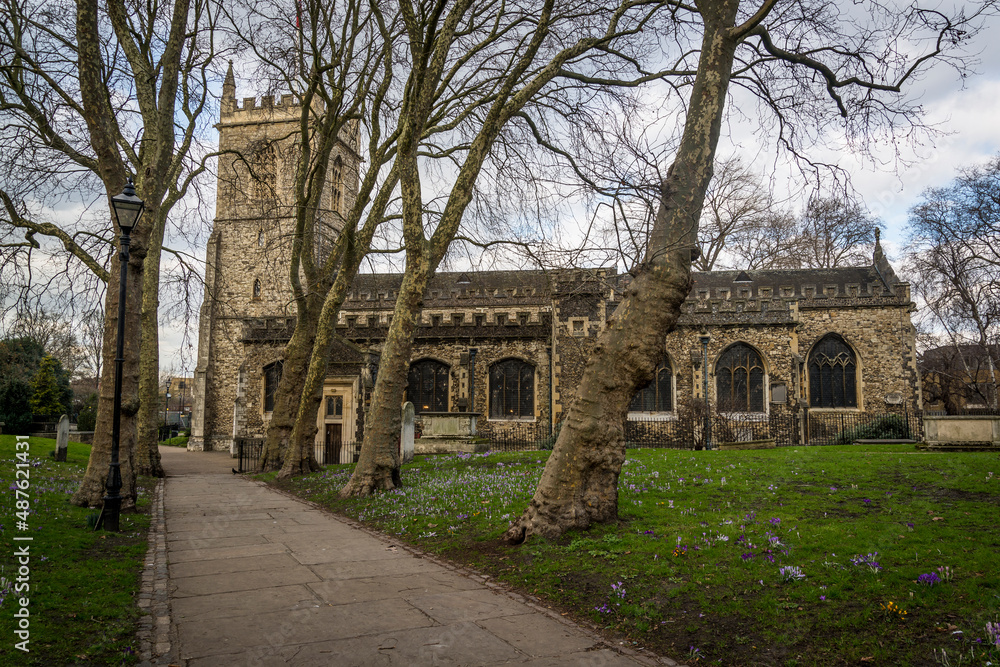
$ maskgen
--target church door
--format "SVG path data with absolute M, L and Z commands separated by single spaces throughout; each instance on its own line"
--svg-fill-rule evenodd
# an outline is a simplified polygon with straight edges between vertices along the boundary
M 342 424 L 338 423 L 327 423 L 325 426 L 325 431 L 324 464 L 336 464 L 341 463 Z

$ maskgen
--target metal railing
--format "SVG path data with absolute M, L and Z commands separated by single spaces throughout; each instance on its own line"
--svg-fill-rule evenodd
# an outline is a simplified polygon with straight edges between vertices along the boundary
M 314 452 L 314 456 L 319 464 L 324 465 L 356 463 L 360 456 L 361 442 L 352 442 L 345 443 L 323 443 L 315 445 Z
M 921 414 L 902 409 L 894 412 L 851 412 L 837 413 L 801 411 L 773 405 L 768 414 L 713 414 L 707 424 L 710 430 L 706 434 L 706 419 L 699 415 L 631 416 L 625 424 L 626 448 L 704 449 L 709 435 L 712 447 L 722 443 L 774 440 L 776 446 L 851 444 L 860 440 L 891 440 L 918 441 L 922 436 Z M 487 441 L 492 451 L 514 451 L 551 449 L 558 433 L 558 424 L 554 432 L 547 424 L 517 422 L 508 424 L 491 424 L 489 429 L 478 434 Z
M 553 429 L 547 422 L 515 422 L 493 422 L 489 424 L 488 430 L 480 430 L 479 437 L 488 439 L 490 451 L 529 451 L 547 449 L 551 449 L 554 443 L 555 437 Z M 555 433 L 559 432 L 557 424 Z
M 892 440 L 917 441 L 922 438 L 922 414 L 904 409 L 898 411 L 874 412 L 834 413 L 809 411 L 805 418 L 808 443 L 812 445 L 834 445 L 851 444 L 860 440 Z
M 241 473 L 256 472 L 262 452 L 264 443 L 264 438 L 236 437 L 234 441 L 238 462 L 237 472 Z

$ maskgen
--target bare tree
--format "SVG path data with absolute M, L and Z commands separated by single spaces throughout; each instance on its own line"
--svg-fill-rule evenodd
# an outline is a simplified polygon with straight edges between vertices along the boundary
M 65 319 L 36 305 L 36 307 L 23 309 L 11 326 L 7 335 L 13 337 L 28 338 L 38 343 L 46 353 L 59 361 L 63 369 L 71 379 L 77 379 L 82 362 L 81 353 L 72 322 Z
M 621 303 L 598 340 L 595 352 L 585 371 L 530 505 L 504 536 L 514 543 L 533 535 L 554 537 L 571 528 L 582 528 L 617 517 L 617 482 L 625 456 L 624 423 L 632 395 L 651 378 L 664 334 L 675 326 L 680 306 L 689 291 L 691 253 L 697 241 L 698 224 L 709 185 L 730 84 L 741 86 L 754 93 L 777 120 L 778 141 L 802 157 L 808 128 L 824 127 L 840 118 L 849 141 L 858 142 L 874 130 L 894 131 L 900 123 L 905 127 L 915 122 L 918 110 L 901 95 L 902 86 L 935 60 L 946 57 L 977 30 L 968 22 L 993 7 L 990 2 L 977 6 L 973 13 L 950 17 L 939 11 L 913 7 L 903 12 L 868 2 L 861 10 L 871 13 L 861 25 L 841 16 L 841 6 L 825 1 L 801 1 L 782 4 L 770 0 L 744 6 L 737 0 L 701 0 L 693 5 L 673 4 L 678 36 L 689 36 L 693 60 L 687 80 L 692 82 L 680 143 L 672 166 L 662 184 L 660 209 L 650 232 L 645 258 Z
M 116 285 L 121 270 L 128 271 L 122 406 L 121 459 L 123 508 L 134 504 L 136 473 L 162 474 L 155 440 L 158 357 L 157 330 L 159 267 L 164 229 L 170 212 L 206 165 L 192 159 L 203 128 L 198 121 L 209 100 L 209 71 L 216 44 L 211 30 L 216 10 L 211 0 L 182 0 L 131 5 L 118 0 L 61 0 L 43 3 L 13 0 L 0 9 L 0 110 L 4 114 L 3 141 L 7 166 L 0 191 L 5 269 L 51 261 L 80 262 L 97 280 Z M 105 290 L 102 378 L 96 432 L 86 477 L 72 500 L 77 505 L 101 505 L 111 450 L 115 333 L 118 323 L 118 289 Z M 115 251 L 117 235 L 108 199 L 121 191 L 130 176 L 147 210 L 132 234 L 132 252 L 128 267 L 122 267 Z M 84 214 L 59 214 L 74 207 L 85 209 Z M 22 269 L 20 276 L 30 281 L 32 269 Z
M 963 169 L 950 185 L 925 191 L 922 202 L 910 210 L 910 241 L 908 271 L 915 275 L 916 295 L 923 303 L 921 318 L 929 329 L 938 333 L 955 350 L 951 360 L 961 363 L 961 372 L 967 380 L 978 382 L 980 377 L 993 387 L 990 391 L 992 407 L 996 407 L 1000 341 L 1000 158 L 995 158 L 986 164 Z
M 95 379 L 100 378 L 103 359 L 102 355 L 104 324 L 104 313 L 100 310 L 93 310 L 82 315 L 79 321 L 78 331 L 80 350 L 83 364 L 89 378 Z
M 632 75 L 631 84 L 664 76 L 659 70 L 645 70 L 636 60 L 650 44 L 641 38 L 643 31 L 666 4 L 657 2 L 583 3 L 566 6 L 550 1 L 540 5 L 462 0 L 451 3 L 403 2 L 401 6 L 410 68 L 400 115 L 400 135 L 396 161 L 402 194 L 402 233 L 406 250 L 406 267 L 381 357 L 371 410 L 366 413 L 365 434 L 360 460 L 349 483 L 341 491 L 342 496 L 355 496 L 398 487 L 401 482 L 397 446 L 402 402 L 412 345 L 426 286 L 457 236 L 484 167 L 505 128 L 516 119 L 529 134 L 535 129 L 528 109 L 540 96 L 559 106 L 569 98 L 546 97 L 548 89 L 586 89 L 625 84 L 624 74 Z M 428 174 L 447 170 L 446 178 L 434 181 Z
M 871 255 L 871 249 L 876 239 L 876 231 L 883 226 L 881 222 L 871 216 L 859 201 L 845 196 L 833 197 L 817 197 L 809 200 L 799 222 L 798 243 L 797 251 L 801 254 L 803 268 L 828 268 L 864 264 Z
M 394 126 L 398 95 L 393 51 L 399 34 L 398 17 L 377 3 L 359 2 L 327 3 L 314 0 L 299 4 L 296 24 L 274 25 L 273 17 L 286 9 L 284 3 L 246 3 L 228 13 L 239 42 L 252 52 L 261 65 L 258 78 L 296 96 L 300 111 L 295 127 L 271 142 L 283 152 L 283 165 L 295 172 L 290 189 L 273 192 L 274 209 L 269 215 L 290 220 L 280 261 L 286 263 L 296 318 L 290 341 L 283 350 L 283 368 L 259 466 L 265 470 L 281 470 L 282 476 L 319 469 L 312 452 L 316 432 L 315 413 L 319 407 L 337 316 L 352 280 L 370 248 L 392 199 L 398 177 L 391 165 L 398 133 Z M 360 163 L 356 197 L 348 202 L 332 163 L 341 152 L 351 156 L 346 164 Z M 223 158 L 249 167 L 251 183 L 264 180 L 252 171 L 251 157 L 229 149 Z M 225 85 L 234 87 L 231 71 Z
M 796 217 L 789 211 L 772 210 L 758 219 L 757 224 L 737 230 L 731 237 L 728 252 L 733 256 L 735 268 L 752 270 L 765 269 L 793 269 L 802 267 L 802 242 Z
M 744 241 L 773 219 L 775 206 L 759 175 L 755 173 L 738 158 L 731 158 L 716 165 L 715 171 L 706 196 L 699 232 L 700 253 L 694 265 L 697 270 L 710 271 L 720 263 L 727 264 L 724 253 L 739 254 L 739 241 Z

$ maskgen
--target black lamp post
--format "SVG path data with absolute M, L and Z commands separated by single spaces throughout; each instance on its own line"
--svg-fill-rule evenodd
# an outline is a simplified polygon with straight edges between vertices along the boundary
M 704 418 L 705 446 L 707 450 L 712 450 L 711 437 L 711 419 L 708 389 L 708 344 L 711 338 L 706 333 L 698 337 L 702 345 L 703 358 L 702 362 L 703 374 L 703 393 L 705 413 Z
M 133 182 L 130 177 L 122 193 L 111 198 L 111 202 L 118 225 L 121 230 L 120 247 L 120 277 L 114 385 L 114 401 L 111 458 L 106 486 L 107 494 L 104 498 L 104 506 L 96 527 L 115 532 L 119 531 L 119 518 L 122 499 L 120 493 L 122 485 L 119 457 L 124 335 L 124 327 L 130 240 L 130 233 L 137 223 L 144 209 L 144 202 L 136 196 Z
M 168 421 L 169 401 L 170 395 L 169 391 L 171 382 L 170 379 L 165 381 L 165 393 L 164 422 L 164 426 L 166 426 Z

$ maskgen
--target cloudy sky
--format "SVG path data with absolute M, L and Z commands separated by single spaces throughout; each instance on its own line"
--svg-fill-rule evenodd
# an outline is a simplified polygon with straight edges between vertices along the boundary
M 918 202 L 921 192 L 927 188 L 948 184 L 959 167 L 983 162 L 1000 153 L 1000 40 L 993 38 L 987 28 L 971 47 L 979 62 L 976 73 L 962 81 L 950 67 L 939 64 L 914 83 L 910 89 L 926 110 L 926 122 L 942 132 L 932 142 L 914 146 L 899 144 L 902 166 L 894 158 L 895 148 L 885 145 L 875 146 L 876 164 L 848 153 L 814 153 L 817 157 L 838 164 L 852 174 L 854 186 L 872 212 L 884 221 L 887 229 L 883 236 L 883 244 L 892 259 L 898 263 L 903 249 L 908 210 Z M 185 340 L 180 326 L 161 327 L 161 367 L 172 373 L 192 374 L 197 343 L 196 337 Z M 720 145 L 720 154 L 737 154 L 753 164 L 774 165 L 755 133 L 757 128 L 748 126 L 728 125 L 728 134 Z M 238 97 L 255 93 L 239 82 Z M 778 179 L 776 189 L 785 187 Z M 776 195 L 780 200 L 784 193 L 777 191 Z

